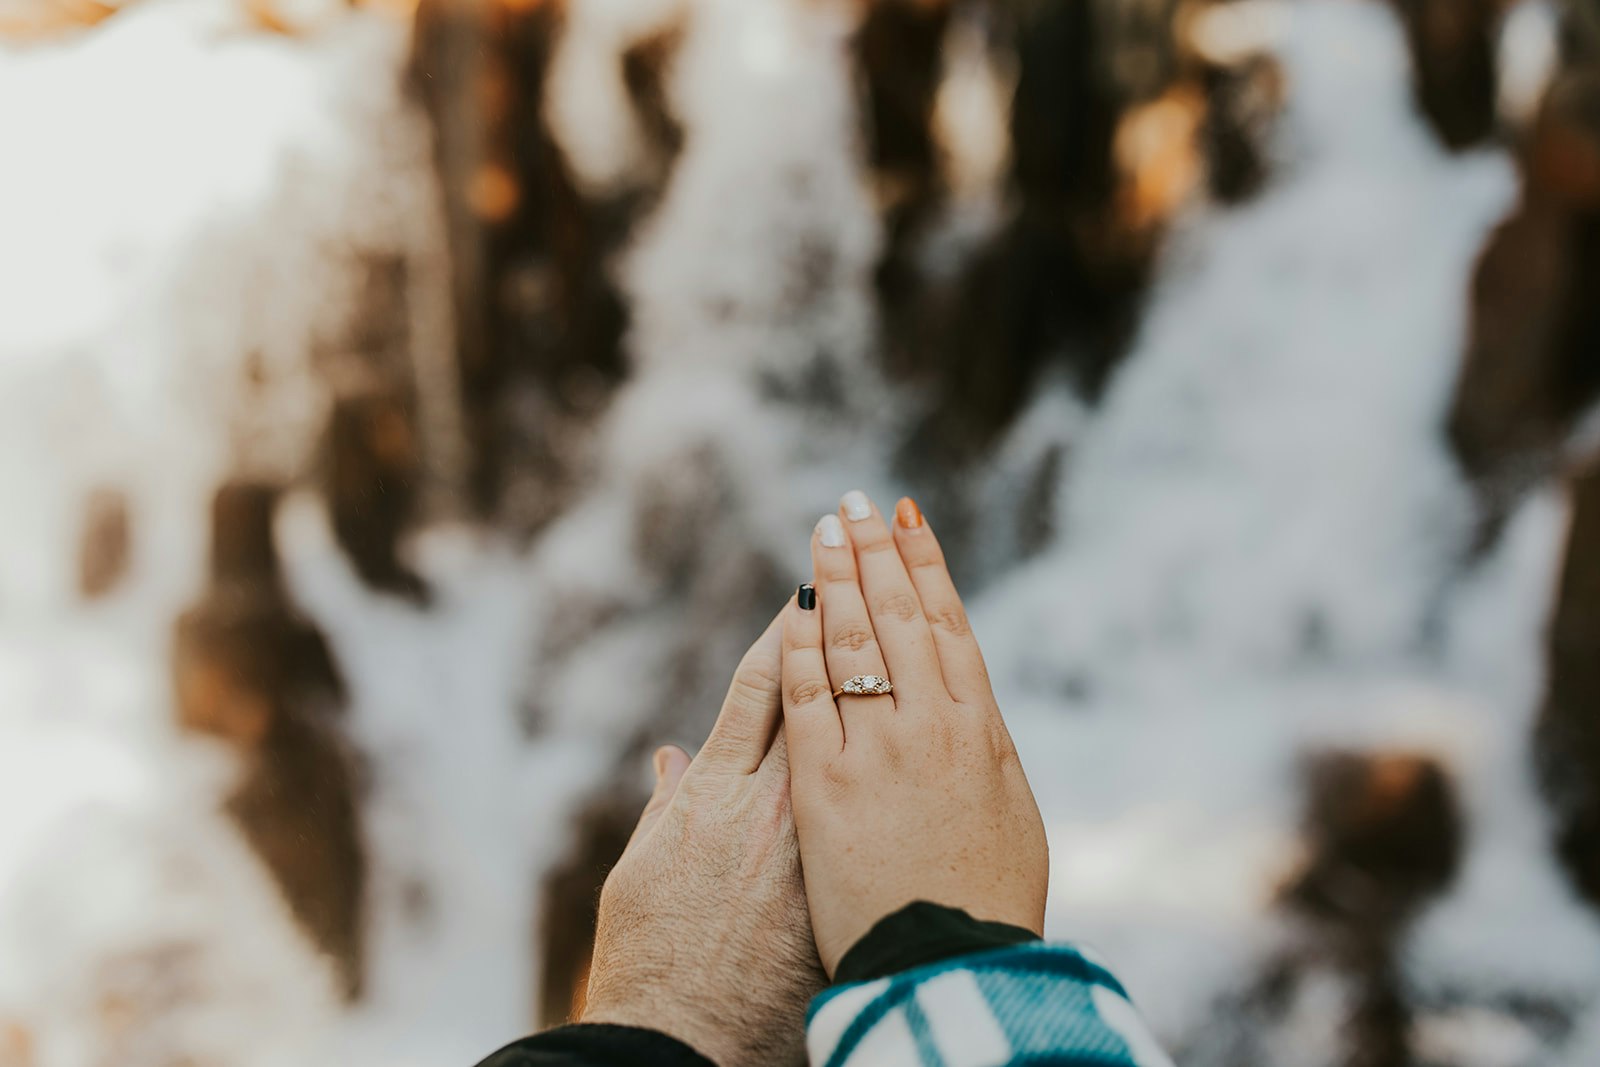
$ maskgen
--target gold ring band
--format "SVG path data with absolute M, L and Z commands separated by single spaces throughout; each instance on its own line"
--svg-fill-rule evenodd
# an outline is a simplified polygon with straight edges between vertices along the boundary
M 890 694 L 893 690 L 893 684 L 885 677 L 873 674 L 853 676 L 832 692 L 835 699 L 843 695 L 856 695 L 861 696 Z

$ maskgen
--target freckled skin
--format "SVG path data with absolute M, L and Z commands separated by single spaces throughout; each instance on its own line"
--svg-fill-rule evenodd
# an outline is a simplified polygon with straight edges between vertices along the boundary
M 784 613 L 782 681 L 794 811 L 811 917 L 821 961 L 831 975 L 844 953 L 879 920 L 914 900 L 929 900 L 1042 933 L 1049 853 L 1042 820 L 992 693 L 984 663 L 934 536 L 913 501 L 899 503 L 892 531 L 876 508 L 854 520 L 841 508 L 846 539 L 836 547 L 815 536 L 812 545 L 817 605 L 805 611 L 793 600 Z M 890 695 L 831 697 L 850 676 L 883 675 L 895 684 Z

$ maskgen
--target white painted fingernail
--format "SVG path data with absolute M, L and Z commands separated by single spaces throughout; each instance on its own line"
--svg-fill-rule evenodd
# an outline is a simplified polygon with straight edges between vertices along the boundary
M 847 517 L 852 521 L 860 521 L 872 516 L 872 505 L 865 493 L 859 490 L 851 490 L 842 496 L 841 503 Z
M 843 547 L 845 543 L 845 536 L 842 524 L 836 514 L 827 514 L 822 517 L 817 524 L 816 529 L 820 542 L 823 546 L 833 548 Z

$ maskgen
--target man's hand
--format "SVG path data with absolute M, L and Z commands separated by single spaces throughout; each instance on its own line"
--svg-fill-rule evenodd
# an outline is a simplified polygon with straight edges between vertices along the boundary
M 679 748 L 665 747 L 656 753 L 657 786 L 627 847 L 604 884 L 583 1021 L 653 1028 L 683 1041 L 723 1067 L 804 1062 L 804 1015 L 809 999 L 824 986 L 808 916 L 790 799 L 786 745 L 779 729 L 780 624 L 776 619 L 739 664 L 719 717 L 703 749 L 692 762 Z
M 840 515 L 825 516 L 812 540 L 817 606 L 807 611 L 798 598 L 785 610 L 782 676 L 795 812 L 811 913 L 821 959 L 830 975 L 844 954 L 880 919 L 919 899 L 963 909 L 977 918 L 1001 921 L 1042 933 L 1048 870 L 1047 845 L 1042 820 L 992 693 L 982 657 L 937 544 L 913 502 L 902 500 L 893 533 L 864 494 L 845 496 Z M 855 674 L 889 677 L 892 695 L 830 695 Z

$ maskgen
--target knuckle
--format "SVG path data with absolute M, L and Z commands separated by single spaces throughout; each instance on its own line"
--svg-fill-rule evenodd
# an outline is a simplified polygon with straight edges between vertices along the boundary
M 830 643 L 833 648 L 843 650 L 858 651 L 875 642 L 875 635 L 865 627 L 853 625 L 846 625 L 838 630 L 833 636 Z
M 726 787 L 717 779 L 717 774 L 714 770 L 711 774 L 696 773 L 690 774 L 686 773 L 678 786 L 677 792 L 683 797 L 684 807 L 682 817 L 686 823 L 692 824 L 704 818 L 704 802 L 713 802 Z
M 904 622 L 916 621 L 922 614 L 920 605 L 914 597 L 906 594 L 894 594 L 883 599 L 877 606 L 878 616 L 893 618 Z
M 930 615 L 930 623 L 952 636 L 964 636 L 970 633 L 970 626 L 965 611 L 958 607 L 941 608 Z
M 821 594 L 825 597 L 829 588 L 842 585 L 854 585 L 856 580 L 854 555 L 846 549 L 828 554 L 829 558 L 817 559 L 814 564 L 816 584 Z
M 780 684 L 777 674 L 766 664 L 747 664 L 740 665 L 732 680 L 732 689 L 736 698 L 759 704 L 769 699 L 778 692 Z
M 868 557 L 890 552 L 898 552 L 897 547 L 888 536 L 865 539 L 857 543 L 857 550 L 859 555 Z
M 824 684 L 814 679 L 805 679 L 793 683 L 788 690 L 788 694 L 790 705 L 796 707 L 807 705 L 831 693 Z
M 814 632 L 809 634 L 790 631 L 786 628 L 782 641 L 782 651 L 786 653 L 793 653 L 819 649 L 820 645 Z

